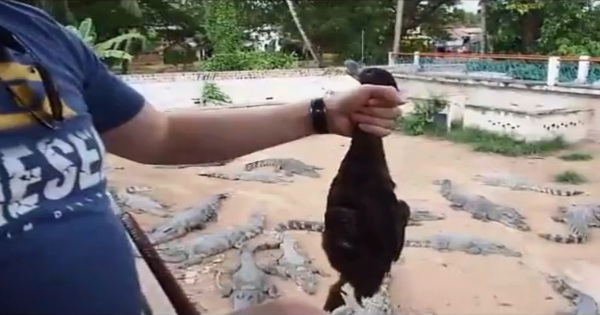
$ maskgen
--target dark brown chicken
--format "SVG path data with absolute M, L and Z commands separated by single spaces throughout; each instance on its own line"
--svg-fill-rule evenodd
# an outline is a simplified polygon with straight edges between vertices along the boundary
M 353 133 L 350 147 L 340 166 L 339 170 L 330 187 L 325 216 L 325 228 L 322 239 L 322 246 L 332 267 L 340 273 L 340 279 L 331 287 L 324 309 L 329 312 L 344 304 L 341 294 L 341 287 L 348 282 L 354 289 L 356 300 L 360 303 L 363 297 L 370 297 L 377 293 L 386 273 L 390 271 L 392 263 L 398 260 L 404 245 L 405 230 L 410 214 L 409 206 L 403 201 L 397 199 L 394 191 L 395 185 L 389 173 L 381 138 L 369 134 L 356 127 Z M 348 73 L 358 79 L 361 84 L 386 85 L 398 87 L 391 73 L 381 68 L 366 68 L 356 74 Z

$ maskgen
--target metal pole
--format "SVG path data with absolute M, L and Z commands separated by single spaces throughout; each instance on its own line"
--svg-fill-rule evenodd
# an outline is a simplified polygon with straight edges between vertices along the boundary
M 365 33 L 364 29 L 362 30 L 361 31 L 361 63 L 364 63 L 364 59 L 365 43 Z

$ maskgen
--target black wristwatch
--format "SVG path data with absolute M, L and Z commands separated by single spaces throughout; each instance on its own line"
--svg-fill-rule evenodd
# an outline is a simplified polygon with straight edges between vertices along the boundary
M 312 120 L 312 124 L 314 129 L 316 133 L 321 134 L 325 134 L 329 132 L 328 128 L 325 103 L 323 98 L 316 98 L 311 101 L 310 106 L 310 115 Z

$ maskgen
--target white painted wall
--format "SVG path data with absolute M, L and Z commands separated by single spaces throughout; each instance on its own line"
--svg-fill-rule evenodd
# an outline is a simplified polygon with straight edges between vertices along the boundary
M 358 85 L 354 79 L 348 76 L 312 76 L 308 77 L 268 78 L 219 80 L 214 81 L 224 93 L 230 97 L 233 105 L 240 105 L 278 102 L 285 103 L 322 96 L 329 90 L 334 91 L 342 91 L 350 89 Z M 194 103 L 194 99 L 200 99 L 204 82 L 200 81 L 183 80 L 171 82 L 133 82 L 129 83 L 132 87 L 144 95 L 146 99 L 160 110 L 166 110 L 176 108 L 189 108 L 199 106 Z
M 465 105 L 487 106 L 510 111 L 531 112 L 546 110 L 564 111 L 577 110 L 578 114 L 568 114 L 578 116 L 577 121 L 584 119 L 587 123 L 576 128 L 570 128 L 566 137 L 575 140 L 580 139 L 583 127 L 588 138 L 596 141 L 600 140 L 600 115 L 596 115 L 596 108 L 599 103 L 600 91 L 560 87 L 552 87 L 553 90 L 544 90 L 539 87 L 516 87 L 506 84 L 475 81 L 471 79 L 459 79 L 447 80 L 435 77 L 415 76 L 411 77 L 399 75 L 397 79 L 399 86 L 408 97 L 425 98 L 440 96 L 449 100 L 453 105 L 449 114 L 453 120 L 460 120 L 465 116 Z M 230 73 L 217 74 L 215 82 L 232 100 L 232 106 L 243 106 L 270 103 L 287 103 L 322 96 L 328 91 L 345 91 L 358 85 L 357 81 L 346 75 L 313 75 L 305 76 L 293 75 L 274 78 L 265 77 L 270 72 L 264 71 L 255 73 L 246 72 L 234 75 Z M 175 108 L 191 108 L 199 106 L 193 102 L 200 99 L 203 86 L 202 76 L 187 74 L 177 74 L 130 76 L 126 81 L 143 95 L 160 110 L 167 110 Z M 546 116 L 534 119 L 537 125 L 544 125 L 546 120 L 564 120 L 560 118 Z M 498 120 L 489 118 L 490 113 L 480 114 L 470 112 L 471 121 L 479 114 L 483 120 Z M 530 127 L 538 131 L 529 131 L 525 133 L 531 135 L 532 139 L 541 135 L 538 127 Z M 481 122 L 481 127 L 492 128 L 489 124 Z M 502 120 L 509 119 L 507 115 Z

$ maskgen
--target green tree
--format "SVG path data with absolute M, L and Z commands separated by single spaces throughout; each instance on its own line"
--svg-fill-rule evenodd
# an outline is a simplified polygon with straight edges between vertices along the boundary
M 593 1 L 585 0 L 498 0 L 488 1 L 487 10 L 488 32 L 492 38 L 492 45 L 496 52 L 513 53 L 511 52 L 568 55 L 589 54 L 595 56 L 600 55 L 600 11 Z
M 379 63 L 387 61 L 387 52 L 392 50 L 392 46 L 396 6 L 396 0 L 351 0 L 347 1 L 325 0 L 292 0 L 303 27 L 314 46 L 317 54 L 328 53 L 339 53 L 342 60 L 346 58 L 361 59 L 361 34 L 364 30 L 365 46 L 365 63 Z M 429 33 L 447 35 L 445 29 L 449 13 L 458 0 L 432 0 L 428 1 L 405 1 L 402 30 L 403 34 L 419 26 Z M 276 25 L 280 27 L 283 34 L 290 38 L 297 39 L 301 38 L 296 26 L 286 13 L 288 9 L 285 0 L 255 1 L 242 1 L 244 21 L 249 27 L 255 27 L 267 24 Z

